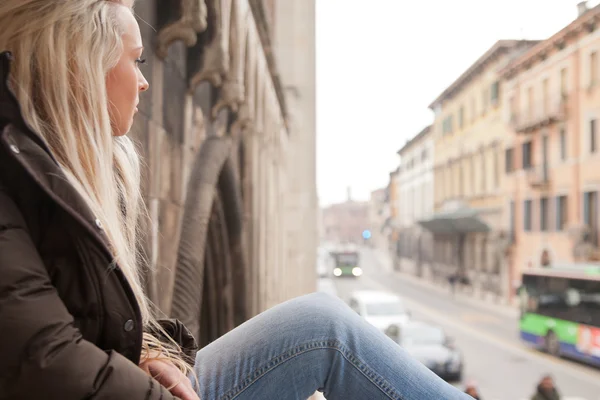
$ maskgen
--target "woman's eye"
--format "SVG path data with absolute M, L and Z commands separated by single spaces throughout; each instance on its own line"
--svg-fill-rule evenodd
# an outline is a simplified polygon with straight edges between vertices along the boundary
M 146 59 L 142 59 L 140 58 L 136 60 L 136 63 L 139 64 L 144 64 L 146 63 Z

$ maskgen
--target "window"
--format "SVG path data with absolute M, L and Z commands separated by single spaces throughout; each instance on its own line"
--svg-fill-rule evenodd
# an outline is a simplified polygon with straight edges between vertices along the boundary
M 427 149 L 423 149 L 421 157 L 422 161 L 425 161 L 427 159 L 428 155 Z
M 548 111 L 549 107 L 549 82 L 548 78 L 545 78 L 542 83 L 542 104 L 544 113 Z
M 462 105 L 459 110 L 458 121 L 459 129 L 462 129 L 464 126 L 464 108 Z
M 443 125 L 442 129 L 443 131 L 443 135 L 452 134 L 453 132 L 453 119 L 452 115 L 448 116 L 443 120 Z
M 567 96 L 568 91 L 567 82 L 567 68 L 562 68 L 560 72 L 560 82 L 561 96 L 563 97 Z
M 596 119 L 592 119 L 591 118 L 589 127 L 590 141 L 590 152 L 592 153 L 596 152 L 597 148 L 596 135 Z
M 514 238 L 515 224 L 515 205 L 514 201 L 510 201 L 509 216 L 509 230 L 510 236 Z
M 489 89 L 487 88 L 483 90 L 482 100 L 483 98 L 481 114 L 484 115 L 485 115 L 486 112 L 488 107 L 489 101 Z
M 536 314 L 557 319 L 595 326 L 600 326 L 600 295 L 600 281 L 585 279 L 576 279 L 563 277 L 534 275 L 525 273 L 523 277 L 523 284 L 520 294 L 522 301 L 522 312 Z
M 556 230 L 561 231 L 566 229 L 568 221 L 567 198 L 565 195 L 556 197 Z
M 514 150 L 513 148 L 509 148 L 505 150 L 505 170 L 506 174 L 507 174 L 511 173 L 514 169 L 514 164 L 513 166 L 514 160 Z
M 528 101 L 527 105 L 527 109 L 528 117 L 532 118 L 533 114 L 534 101 L 533 96 L 533 87 L 529 87 L 527 93 L 527 101 Z
M 510 122 L 511 123 L 516 123 L 517 121 L 517 112 L 516 101 L 515 97 L 510 97 L 509 102 Z
M 499 82 L 497 81 L 491 84 L 491 102 L 492 106 L 496 106 L 498 104 L 499 96 Z
M 598 79 L 598 73 L 597 68 L 598 70 L 597 59 L 597 53 L 593 51 L 590 55 L 589 59 L 590 77 L 589 86 L 591 87 L 595 85 L 597 83 Z
M 471 195 L 475 195 L 477 191 L 475 183 L 476 183 L 475 176 L 475 156 L 473 153 L 470 158 L 470 168 L 471 176 L 470 180 L 471 188 Z
M 484 153 L 483 152 L 480 154 L 481 160 L 481 170 L 480 174 L 481 180 L 480 179 L 481 185 L 481 193 L 485 193 L 486 191 L 486 158 Z
M 530 200 L 525 200 L 524 203 L 524 222 L 523 220 L 524 226 L 523 224 L 524 231 L 531 231 L 532 229 L 532 201 Z
M 473 123 L 475 120 L 477 115 L 476 102 L 475 97 L 472 97 L 471 100 L 471 122 Z
M 566 131 L 564 127 L 560 129 L 560 158 L 562 161 L 566 160 L 567 156 L 567 146 Z
M 493 148 L 493 168 L 494 180 L 494 184 L 496 188 L 499 188 L 500 184 L 500 164 L 499 166 L 500 155 L 499 155 L 501 150 L 497 148 Z
M 378 316 L 401 315 L 406 313 L 405 308 L 401 302 L 374 302 L 372 303 L 366 303 L 365 306 L 366 310 L 366 314 L 370 316 Z
M 540 230 L 543 231 L 547 231 L 548 229 L 548 198 L 544 197 L 540 198 Z
M 598 225 L 598 199 L 597 192 L 593 191 L 594 192 L 585 192 L 583 199 L 584 203 L 583 208 L 583 221 L 589 228 L 595 229 Z
M 466 192 L 464 186 L 465 182 L 464 175 L 463 160 L 459 160 L 458 162 L 459 178 L 459 197 L 463 197 L 464 196 Z
M 522 144 L 522 165 L 523 169 L 530 169 L 532 166 L 532 143 L 533 142 L 529 141 Z

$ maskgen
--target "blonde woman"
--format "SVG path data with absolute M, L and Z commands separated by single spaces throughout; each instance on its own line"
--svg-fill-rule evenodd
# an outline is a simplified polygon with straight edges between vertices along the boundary
M 143 43 L 132 9 L 134 0 L 1 0 L 0 5 L 0 233 L 0 399 L 146 399 L 305 399 L 318 388 L 330 399 L 460 399 L 464 396 L 404 354 L 398 345 L 367 324 L 340 301 L 321 295 L 310 295 L 279 305 L 255 318 L 196 353 L 195 341 L 181 323 L 171 320 L 154 321 L 141 286 L 136 247 L 136 223 L 140 209 L 139 162 L 131 142 L 126 136 L 132 125 L 140 95 L 149 87 L 141 71 Z

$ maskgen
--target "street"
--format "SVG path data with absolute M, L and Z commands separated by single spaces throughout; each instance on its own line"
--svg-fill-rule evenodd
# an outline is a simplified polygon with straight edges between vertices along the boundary
M 449 293 L 393 271 L 382 254 L 370 249 L 363 249 L 361 253 L 361 265 L 365 274 L 357 279 L 350 278 L 320 279 L 319 290 L 336 294 L 346 302 L 352 291 L 367 289 L 393 292 L 403 297 L 414 318 L 438 324 L 455 340 L 457 346 L 463 353 L 465 361 L 464 380 L 474 380 L 479 388 L 481 396 L 487 400 L 514 400 L 529 399 L 541 377 L 546 374 L 552 375 L 564 400 L 600 400 L 600 370 L 574 362 L 555 358 L 527 347 L 519 340 L 517 311 L 461 298 L 454 299 Z M 462 389 L 462 383 L 455 384 Z

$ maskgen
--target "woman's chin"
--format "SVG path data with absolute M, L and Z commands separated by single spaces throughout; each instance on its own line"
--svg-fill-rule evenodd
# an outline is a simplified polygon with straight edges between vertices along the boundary
M 120 137 L 125 136 L 130 132 L 131 128 L 124 130 L 113 130 L 113 137 Z

